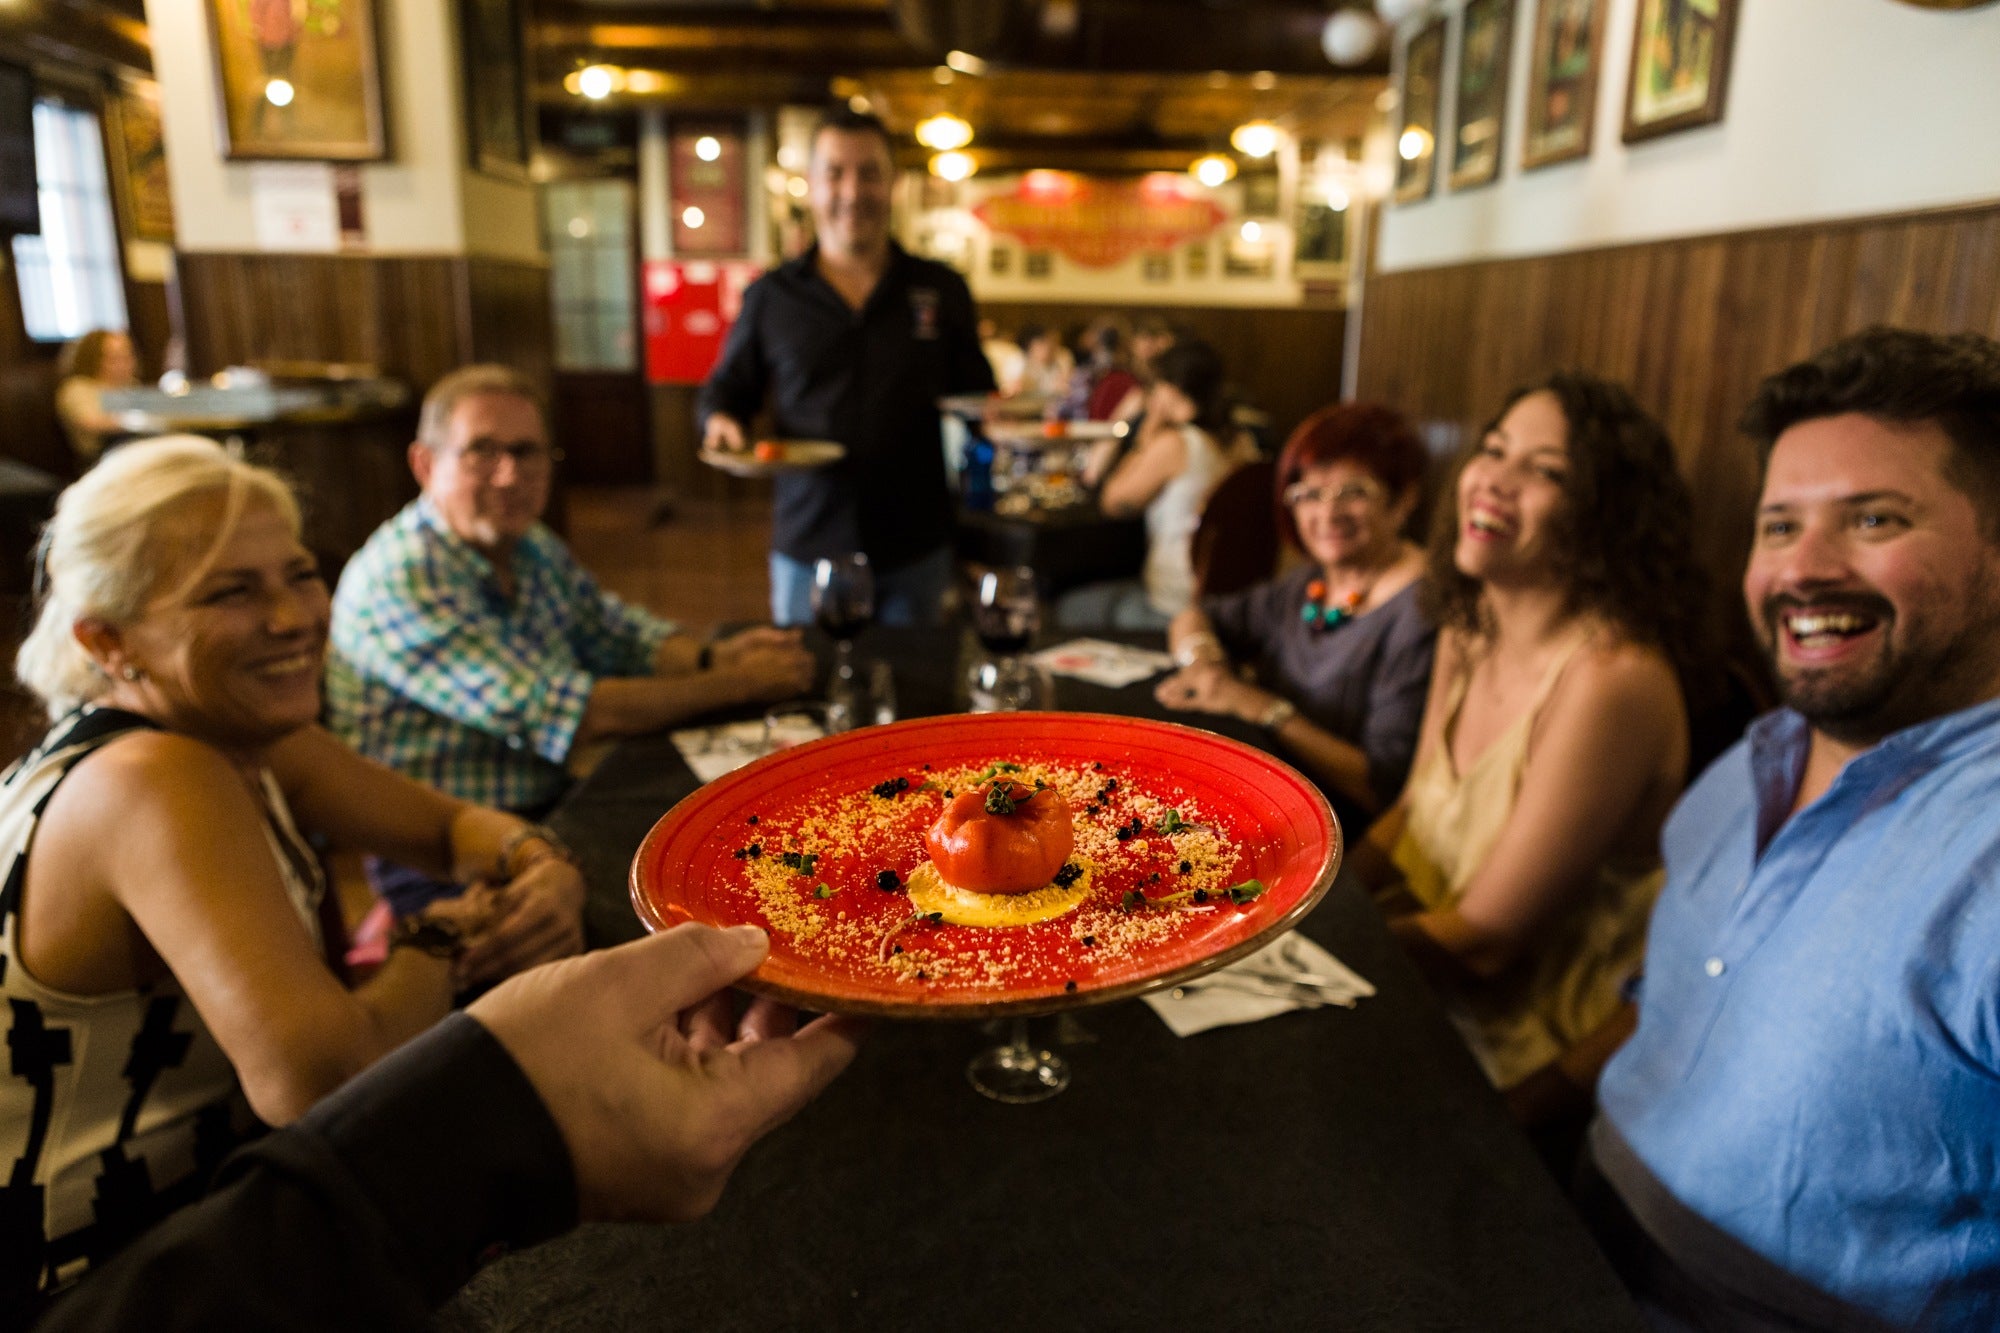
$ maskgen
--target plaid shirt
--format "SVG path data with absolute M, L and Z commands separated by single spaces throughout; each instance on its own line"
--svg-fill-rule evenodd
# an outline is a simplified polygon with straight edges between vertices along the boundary
M 678 627 L 605 594 L 553 533 L 538 523 L 512 553 L 517 595 L 510 601 L 501 591 L 490 562 L 450 531 L 429 499 L 420 497 L 377 530 L 344 569 L 334 600 L 326 695 L 329 726 L 359 752 L 455 797 L 505 809 L 534 809 L 554 800 L 568 783 L 564 767 L 596 678 L 651 675 L 656 650 Z

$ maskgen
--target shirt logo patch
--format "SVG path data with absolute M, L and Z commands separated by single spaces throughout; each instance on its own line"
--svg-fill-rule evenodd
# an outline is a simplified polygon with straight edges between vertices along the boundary
M 913 337 L 920 341 L 932 341 L 939 337 L 939 315 L 940 297 L 937 289 L 925 288 L 912 288 L 909 294 L 913 319 Z

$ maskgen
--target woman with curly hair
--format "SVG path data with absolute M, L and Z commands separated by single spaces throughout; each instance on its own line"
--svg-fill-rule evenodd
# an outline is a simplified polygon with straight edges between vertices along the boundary
M 1639 967 L 1648 912 L 1660 880 L 1656 836 L 1683 783 L 1688 759 L 1687 718 L 1678 676 L 1699 618 L 1704 583 L 1690 551 L 1691 504 L 1666 435 L 1622 387 L 1572 372 L 1516 392 L 1459 464 L 1433 527 L 1425 588 L 1440 637 L 1413 768 L 1401 798 L 1370 832 L 1360 861 L 1390 912 L 1392 929 L 1438 986 L 1488 1076 L 1503 1090 L 1555 1078 L 1587 1089 L 1603 1056 L 1625 1035 L 1615 1027 L 1622 985 Z

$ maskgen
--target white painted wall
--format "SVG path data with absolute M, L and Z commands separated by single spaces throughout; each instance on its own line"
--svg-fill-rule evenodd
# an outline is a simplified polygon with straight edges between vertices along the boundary
M 1628 146 L 1620 138 L 1638 0 L 1609 0 L 1592 155 L 1585 159 L 1524 173 L 1518 164 L 1526 111 L 1533 0 L 1518 0 L 1502 173 L 1498 183 L 1453 195 L 1443 187 L 1430 199 L 1384 211 L 1378 266 L 1390 271 L 1854 216 L 1869 216 L 2000 198 L 2000 5 L 1967 12 L 1930 11 L 1889 0 L 1742 0 L 1723 122 Z M 1448 50 L 1455 57 L 1458 0 L 1437 6 L 1455 12 Z M 1456 124 L 1448 92 L 1445 125 Z
M 364 220 L 369 254 L 479 254 L 528 259 L 543 258 L 533 187 L 471 172 L 465 165 L 461 73 L 455 8 L 446 0 L 377 0 L 378 46 L 382 60 L 391 160 L 361 167 Z M 162 89 L 164 131 L 179 249 L 200 252 L 256 252 L 249 163 L 224 161 L 218 135 L 214 63 L 203 0 L 146 0 L 156 77 Z

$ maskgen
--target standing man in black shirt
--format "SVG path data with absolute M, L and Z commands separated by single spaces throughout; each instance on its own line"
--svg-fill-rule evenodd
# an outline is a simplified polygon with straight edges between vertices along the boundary
M 945 476 L 938 399 L 952 394 L 993 390 L 994 380 L 979 343 L 975 305 L 962 278 L 943 265 L 911 256 L 890 238 L 890 195 L 894 174 L 891 139 L 879 119 L 842 108 L 824 118 L 814 136 L 807 181 L 817 240 L 812 249 L 754 282 L 696 407 L 705 449 L 745 449 L 745 426 L 769 394 L 777 435 L 834 440 L 846 446 L 847 456 L 829 468 L 777 477 L 771 573 L 773 619 L 782 626 L 808 622 L 812 563 L 818 558 L 860 550 L 875 568 L 879 620 L 891 624 L 933 624 L 952 573 L 952 507 Z

